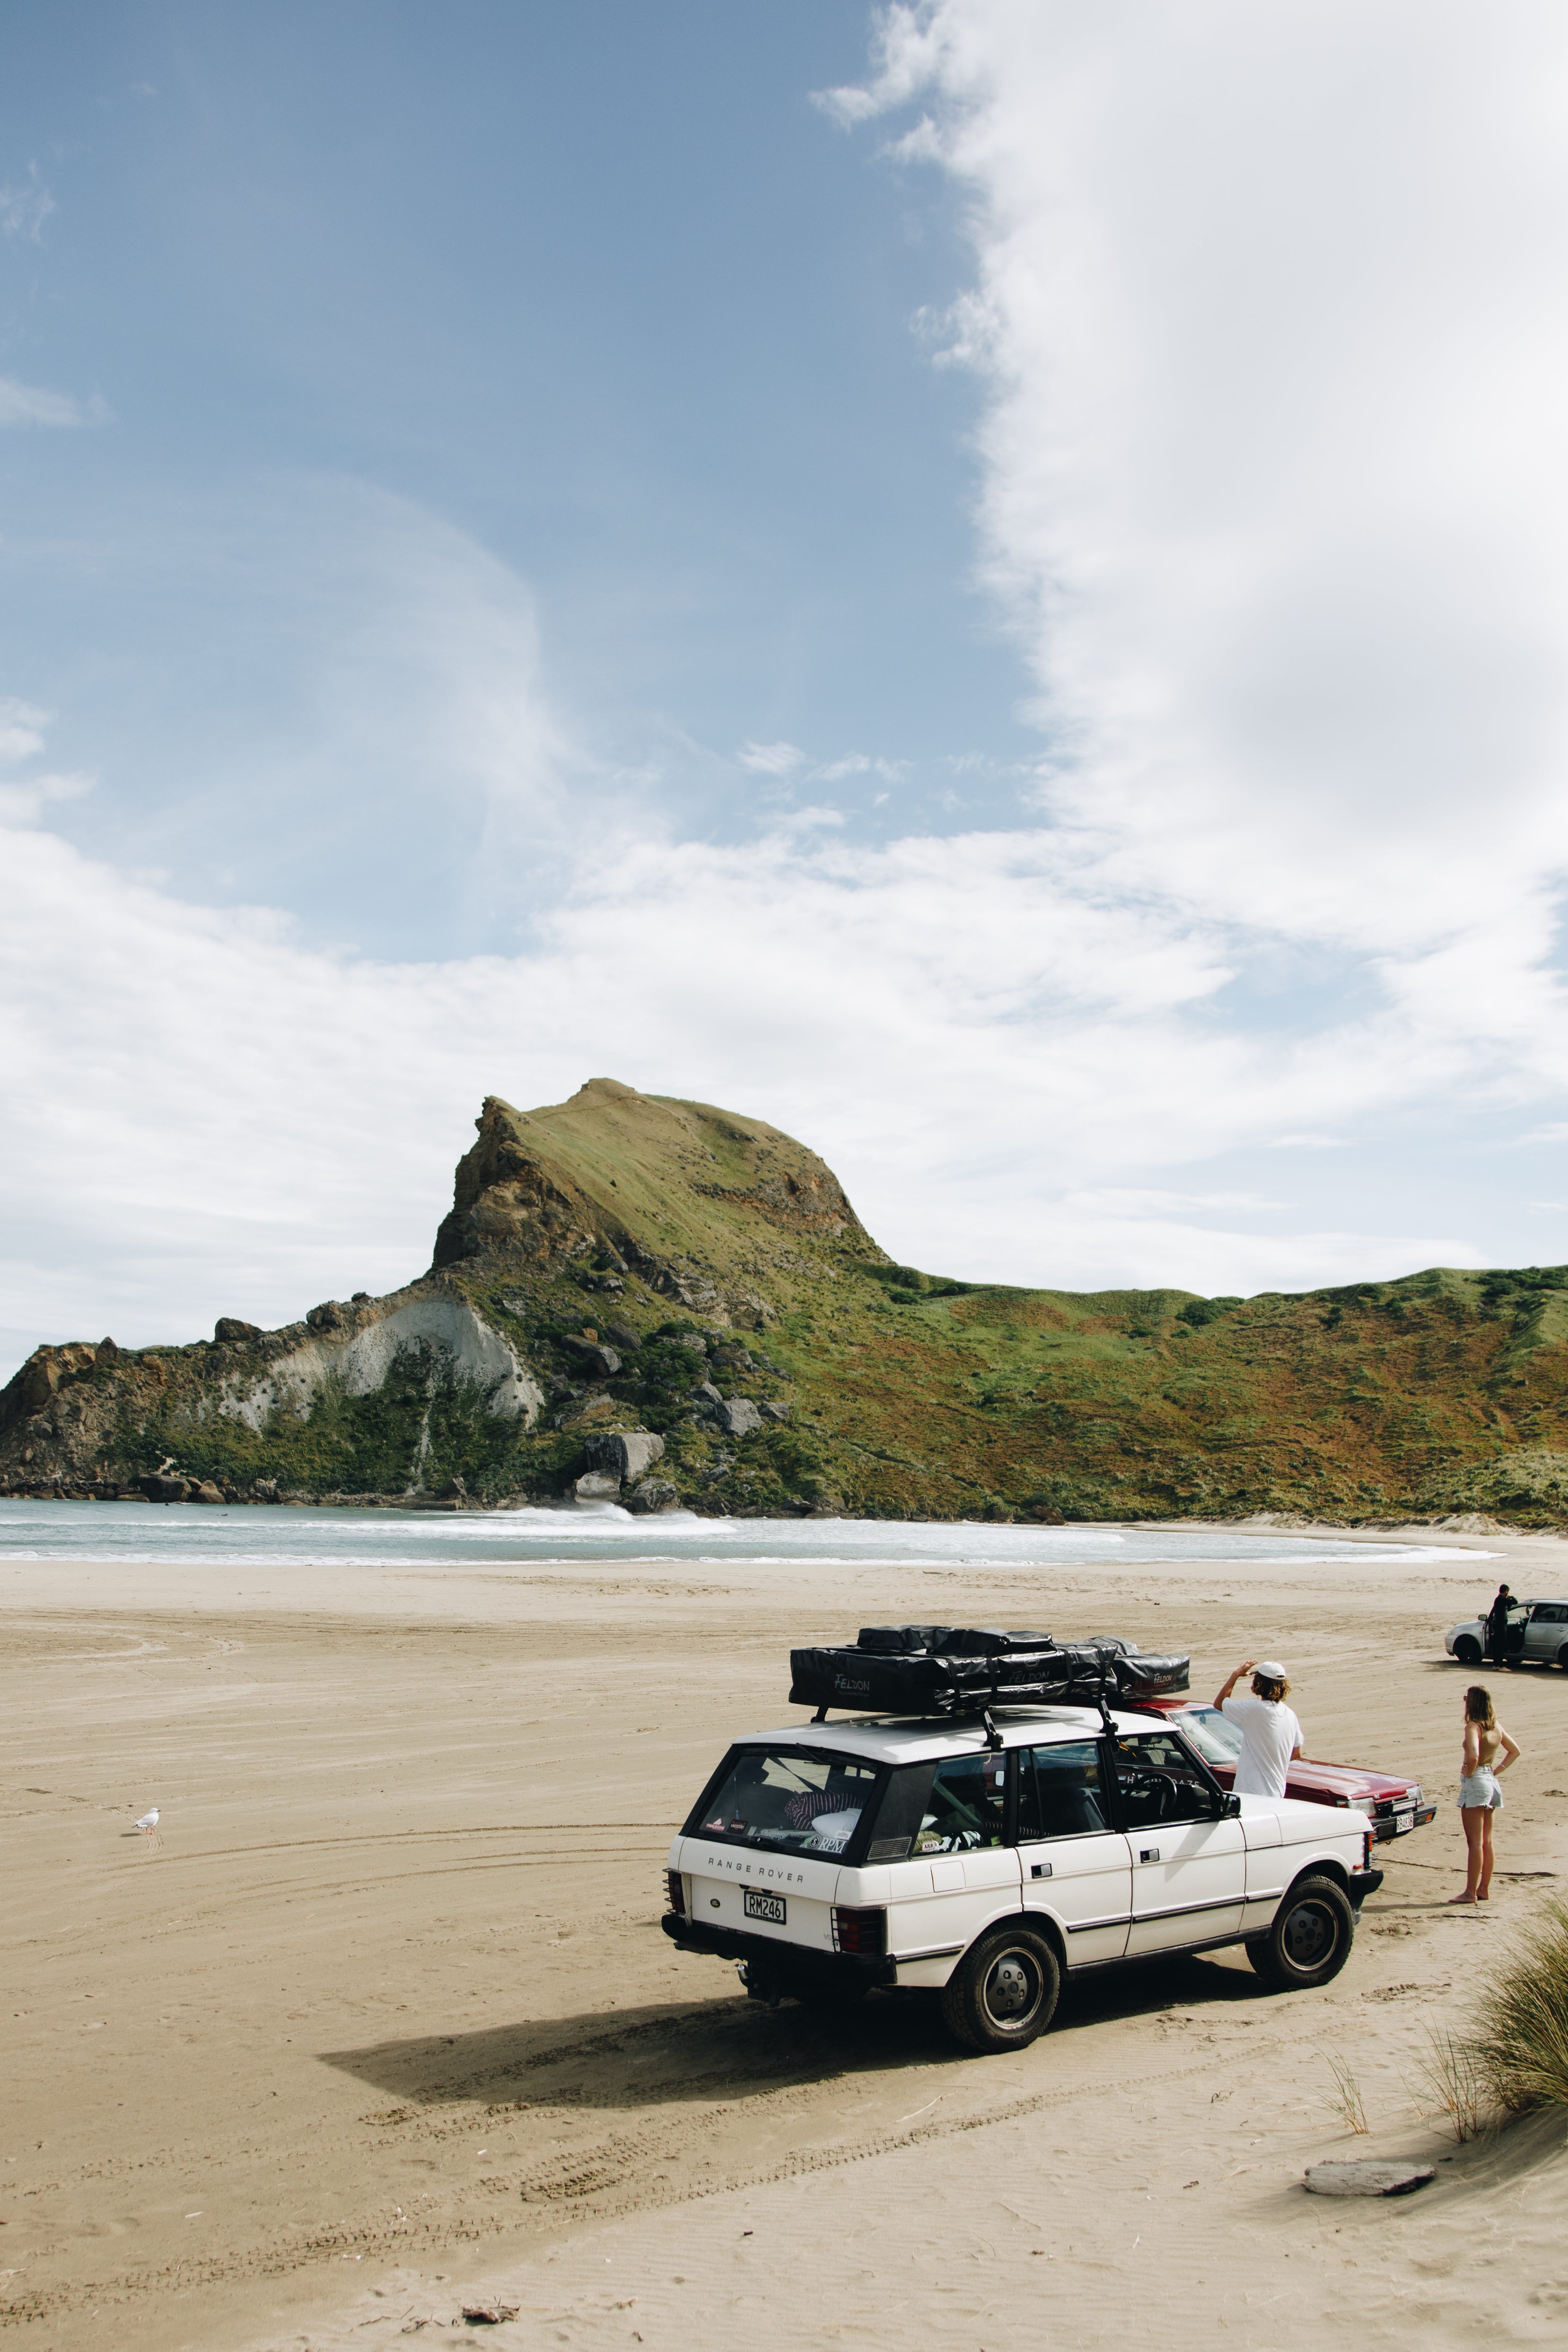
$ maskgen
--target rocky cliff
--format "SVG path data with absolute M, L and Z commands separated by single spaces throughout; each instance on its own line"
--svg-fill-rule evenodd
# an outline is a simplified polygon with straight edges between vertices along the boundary
M 1134 1517 L 1279 1512 L 1354 1518 L 1475 1513 L 1532 1527 L 1568 1521 L 1568 1268 L 1472 1274 L 1447 1269 L 1308 1294 L 1201 1300 L 1177 1290 L 1078 1294 L 943 1280 L 889 1261 L 818 1157 L 766 1123 L 597 1078 L 563 1104 L 523 1113 L 487 1098 L 427 1274 L 389 1297 L 327 1301 L 277 1332 L 223 1317 L 211 1341 L 127 1351 L 109 1340 L 40 1348 L 0 1394 L 0 1492 L 280 1503 L 331 1499 L 422 1507 L 595 1495 L 651 1510 L 683 1503 L 710 1513 L 847 1512 L 897 1517 Z

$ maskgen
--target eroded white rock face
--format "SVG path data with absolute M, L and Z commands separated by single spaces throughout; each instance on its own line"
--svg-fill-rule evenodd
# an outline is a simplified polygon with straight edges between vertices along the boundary
M 440 1296 L 409 1300 L 373 1324 L 350 1336 L 313 1335 L 268 1368 L 267 1375 L 246 1389 L 232 1389 L 223 1399 L 218 1410 L 259 1432 L 275 1408 L 290 1409 L 304 1419 L 317 1392 L 329 1377 L 337 1376 L 350 1395 L 366 1395 L 381 1388 L 399 1349 L 422 1341 L 449 1356 L 457 1374 L 490 1391 L 487 1410 L 498 1418 L 519 1418 L 531 1428 L 544 1402 L 542 1391 L 507 1341 L 459 1297 Z

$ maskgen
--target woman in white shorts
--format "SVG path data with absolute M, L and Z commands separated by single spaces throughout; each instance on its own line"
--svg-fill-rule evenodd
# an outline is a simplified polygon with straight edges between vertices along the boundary
M 1458 1801 L 1467 1841 L 1468 1863 L 1465 1892 L 1450 1900 L 1458 1905 L 1489 1900 L 1493 1866 L 1493 1814 L 1503 1806 L 1498 1778 L 1521 1753 L 1518 1745 L 1496 1721 L 1489 1691 L 1475 1685 L 1466 1691 L 1464 1704 L 1464 1734 Z

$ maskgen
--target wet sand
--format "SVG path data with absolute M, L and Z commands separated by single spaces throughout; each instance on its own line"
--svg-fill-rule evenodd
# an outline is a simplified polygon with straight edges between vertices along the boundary
M 1497 1584 L 1568 1594 L 1568 1544 L 1457 1537 L 1445 1559 L 1258 1568 L 1193 1559 L 1181 1566 L 1014 1571 L 732 1565 L 334 1570 L 2 1562 L 7 2087 L 0 2158 L 0 2310 L 32 2343 L 147 2352 L 334 2352 L 416 2334 L 425 2345 L 475 2341 L 460 2306 L 488 2297 L 520 2307 L 488 2340 L 682 2351 L 843 2343 L 994 2352 L 1115 2343 L 1153 2324 L 1166 2344 L 1303 2347 L 1334 2326 L 1363 2346 L 1558 2340 L 1568 2315 L 1563 2132 L 1553 2120 L 1457 2150 L 1416 2080 L 1426 2026 L 1463 2021 L 1469 1995 L 1542 1893 L 1568 1882 L 1568 1674 L 1501 1676 L 1502 1717 L 1527 1753 L 1506 1781 L 1496 1903 L 1486 1912 L 1447 1907 L 1463 1877 L 1455 1790 L 1462 1672 L 1443 1657 L 1441 1633 Z M 658 1929 L 665 1843 L 730 1734 L 786 1721 L 787 1648 L 877 1620 L 942 1617 L 1128 1633 L 1152 1647 L 1192 1647 L 1199 1696 L 1246 1654 L 1284 1655 L 1311 1753 L 1415 1771 L 1440 1805 L 1435 1824 L 1390 1847 L 1349 1968 L 1322 1993 L 1270 1996 L 1240 1955 L 1146 1963 L 1068 1989 L 1053 2032 L 1014 2059 L 963 2058 L 923 2000 L 877 2000 L 847 2029 L 747 2002 L 723 1963 L 676 1954 Z M 1395 2203 L 1342 2206 L 1302 2193 L 1308 2162 L 1370 2151 L 1440 2158 L 1437 2186 Z M 1373 2128 L 1353 2139 L 1331 2110 L 1331 2053 L 1354 2068 Z M 130 1829 L 150 1803 L 163 1809 L 161 1851 Z

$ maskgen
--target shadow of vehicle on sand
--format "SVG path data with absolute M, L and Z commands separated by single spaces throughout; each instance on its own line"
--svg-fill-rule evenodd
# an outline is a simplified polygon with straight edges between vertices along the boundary
M 843 2077 L 896 2072 L 910 2066 L 984 2064 L 948 2036 L 935 1993 L 907 1991 L 828 2013 L 785 2000 L 776 2011 L 741 1995 L 517 2021 L 478 2031 L 385 2042 L 358 2049 L 319 2053 L 322 2063 L 402 2103 L 395 2114 L 465 2100 L 489 2109 L 563 2103 L 607 2110 L 630 2110 L 711 2097 L 717 2089 L 731 2099 Z M 1167 2009 L 1224 2008 L 1273 1997 L 1246 1964 L 1226 1966 L 1213 1956 L 1155 1956 L 1068 1983 L 1051 2032 L 1034 2046 L 1043 2053 L 1064 2035 Z

